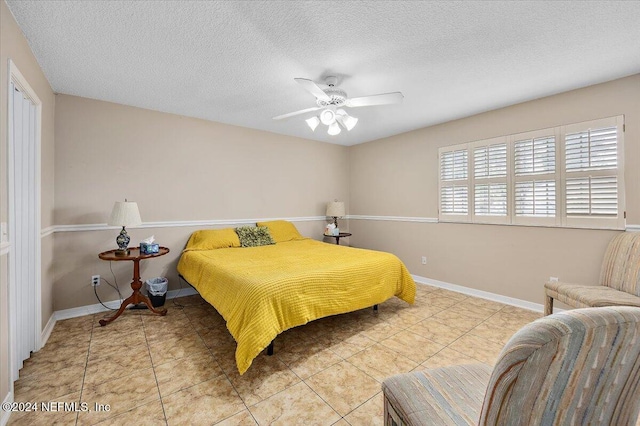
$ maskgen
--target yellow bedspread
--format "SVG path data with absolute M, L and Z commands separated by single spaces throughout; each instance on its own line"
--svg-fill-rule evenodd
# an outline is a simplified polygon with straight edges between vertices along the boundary
M 178 271 L 226 320 L 228 330 L 237 342 L 236 361 L 240 375 L 247 370 L 256 356 L 281 332 L 319 318 L 366 308 L 396 296 L 410 303 L 414 302 L 415 284 L 404 264 L 393 254 L 330 244 L 308 239 L 257 247 L 241 248 L 235 247 L 206 250 L 184 250 L 178 265 Z

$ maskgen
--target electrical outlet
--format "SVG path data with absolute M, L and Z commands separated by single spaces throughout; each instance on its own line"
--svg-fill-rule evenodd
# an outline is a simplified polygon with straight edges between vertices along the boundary
M 560 278 L 551 276 L 549 279 L 550 282 L 557 282 L 560 280 L 558 279 Z
M 92 275 L 91 280 L 91 285 L 95 287 L 100 285 L 100 275 Z
M 427 260 L 426 256 L 422 256 L 421 258 L 421 262 L 424 266 L 425 265 L 427 264 Z

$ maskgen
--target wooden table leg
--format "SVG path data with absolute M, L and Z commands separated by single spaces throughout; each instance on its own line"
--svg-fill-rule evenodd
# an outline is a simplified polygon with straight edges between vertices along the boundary
M 116 314 L 110 318 L 102 319 L 98 322 L 101 326 L 105 326 L 119 317 L 124 311 L 127 306 L 131 304 L 145 303 L 151 312 L 158 315 L 163 316 L 167 315 L 167 309 L 157 310 L 153 307 L 149 299 L 138 291 L 134 291 L 134 293 L 126 299 L 124 300 Z
M 129 304 L 145 303 L 152 313 L 163 316 L 167 314 L 167 309 L 160 310 L 156 310 L 151 303 L 148 297 L 144 296 L 140 291 L 142 287 L 142 283 L 139 272 L 139 260 L 135 259 L 134 262 L 134 276 L 131 285 L 133 292 L 131 296 L 124 300 L 116 314 L 110 318 L 102 319 L 98 322 L 101 326 L 105 326 L 119 317 L 124 311 Z

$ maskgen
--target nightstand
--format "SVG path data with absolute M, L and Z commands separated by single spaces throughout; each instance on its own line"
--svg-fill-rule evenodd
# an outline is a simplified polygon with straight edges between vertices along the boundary
M 107 251 L 99 254 L 99 259 L 110 261 L 133 261 L 134 265 L 133 278 L 131 285 L 133 291 L 132 295 L 123 301 L 119 310 L 114 316 L 99 321 L 100 325 L 104 326 L 118 318 L 129 304 L 145 303 L 151 312 L 163 316 L 167 314 L 167 309 L 159 310 L 154 309 L 149 299 L 140 292 L 142 286 L 142 282 L 140 278 L 140 274 L 139 265 L 141 260 L 153 258 L 167 254 L 170 250 L 165 247 L 159 247 L 158 253 L 146 254 L 140 253 L 140 248 L 129 248 L 129 254 L 125 256 L 120 256 L 115 254 L 116 250 Z
M 353 234 L 349 233 L 340 233 L 337 235 L 328 235 L 324 234 L 325 237 L 334 238 L 336 239 L 336 244 L 339 245 L 339 242 L 340 238 L 347 237 L 351 236 Z

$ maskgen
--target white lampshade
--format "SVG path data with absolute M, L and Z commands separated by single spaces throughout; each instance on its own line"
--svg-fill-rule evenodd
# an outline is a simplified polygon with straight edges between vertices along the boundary
M 313 131 L 315 131 L 316 127 L 319 125 L 320 121 L 318 117 L 315 116 L 311 118 L 305 120 L 308 125 L 311 129 Z
M 341 131 L 340 127 L 338 123 L 334 121 L 329 127 L 328 130 L 328 134 L 332 136 L 338 135 Z
M 136 226 L 142 223 L 138 207 L 136 202 L 121 201 L 117 201 L 114 205 L 108 224 L 111 226 Z
M 334 201 L 335 202 L 331 202 L 327 203 L 326 216 L 331 217 L 344 217 L 346 213 L 345 212 L 345 207 L 344 202 Z

